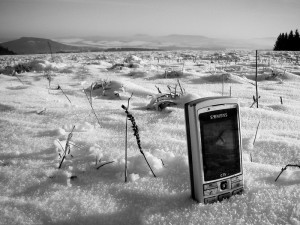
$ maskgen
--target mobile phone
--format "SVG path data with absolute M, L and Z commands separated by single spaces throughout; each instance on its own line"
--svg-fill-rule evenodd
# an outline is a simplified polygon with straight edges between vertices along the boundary
M 192 198 L 201 203 L 213 203 L 243 192 L 244 181 L 243 176 L 240 122 L 239 104 L 237 98 L 225 97 L 209 97 L 195 100 L 185 104 L 185 114 L 189 167 L 191 186 L 191 192 Z

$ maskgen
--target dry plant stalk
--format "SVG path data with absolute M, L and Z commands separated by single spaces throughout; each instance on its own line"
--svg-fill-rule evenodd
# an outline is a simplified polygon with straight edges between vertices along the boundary
M 60 86 L 61 85 L 58 85 L 57 90 L 61 90 L 62 92 L 71 104 L 72 104 L 70 100 L 63 90 Z
M 110 162 L 106 162 L 102 164 L 98 167 L 97 166 L 97 170 L 106 165 L 109 164 L 113 163 L 115 161 L 108 161 Z
M 251 109 L 254 105 L 255 104 L 259 101 L 257 100 L 260 99 L 261 95 L 260 97 L 259 95 L 257 99 L 253 94 L 253 102 L 251 106 L 250 107 Z
M 255 136 L 253 142 L 253 147 L 256 141 L 258 130 L 260 124 L 260 120 L 257 126 Z M 253 160 L 252 155 L 250 152 L 250 159 L 252 163 Z
M 162 93 L 158 86 L 155 85 L 156 89 L 157 87 L 158 93 L 162 94 L 160 93 Z
M 137 125 L 135 121 L 135 119 L 131 113 L 129 112 L 127 107 L 123 105 L 121 106 L 125 111 L 125 112 L 127 115 L 128 120 L 130 120 L 132 124 L 132 128 L 134 133 L 134 135 L 136 138 L 137 144 L 141 154 L 142 154 L 146 162 L 152 173 L 155 178 L 156 176 L 149 163 L 142 149 L 141 144 L 139 133 L 139 130 Z
M 185 89 L 181 86 L 179 79 L 177 79 L 177 81 L 181 91 L 181 95 L 183 95 L 185 93 Z
M 127 166 L 127 143 L 128 131 L 127 126 L 128 128 L 128 120 L 126 116 L 126 120 L 125 135 L 125 169 L 124 173 L 125 177 L 125 182 L 127 182 L 128 169 Z M 133 92 L 130 97 L 129 99 L 128 97 L 127 110 L 129 110 L 129 104 L 130 100 L 133 95 Z
M 15 76 L 24 86 L 25 84 L 17 75 L 17 74 L 15 70 L 14 70 L 12 74 L 12 76 Z
M 48 81 L 48 92 L 49 92 L 51 85 L 51 81 L 53 80 L 50 74 L 50 71 L 48 71 L 45 76 L 46 76 L 46 78 Z
M 256 129 L 255 137 L 253 143 L 254 146 L 257 136 L 258 130 L 260 124 L 260 120 L 259 122 Z
M 286 167 L 298 167 L 300 170 L 300 165 L 289 164 L 287 165 L 283 168 L 282 167 L 281 171 L 275 180 L 275 183 L 277 181 L 280 176 L 283 172 L 284 171 L 288 168 Z
M 75 128 L 75 125 L 74 125 L 71 131 L 68 136 L 64 150 L 64 155 L 63 155 L 60 163 L 58 168 L 60 169 L 64 160 L 65 160 L 67 154 L 70 154 L 70 149 L 71 151 L 70 146 L 70 141 L 73 135 L 74 134 L 72 134 Z

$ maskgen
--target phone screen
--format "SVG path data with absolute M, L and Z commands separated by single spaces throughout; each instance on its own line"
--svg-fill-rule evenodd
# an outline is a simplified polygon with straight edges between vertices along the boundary
M 237 113 L 237 108 L 229 108 L 220 110 L 202 113 L 199 116 L 200 124 L 200 128 L 202 147 L 203 164 L 204 172 L 204 180 L 207 181 L 214 180 L 229 176 L 240 172 L 239 131 Z

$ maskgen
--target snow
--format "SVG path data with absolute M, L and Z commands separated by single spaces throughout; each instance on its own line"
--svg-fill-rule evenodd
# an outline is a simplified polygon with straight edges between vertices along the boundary
M 0 56 L 0 67 L 25 62 L 34 66 L 32 71 L 11 76 L 0 74 L 0 224 L 287 224 L 300 225 L 300 168 L 288 167 L 275 182 L 276 178 L 286 164 L 300 164 L 300 100 L 299 84 L 300 65 L 295 61 L 284 60 L 285 53 L 260 52 L 260 58 L 258 72 L 259 108 L 251 107 L 255 93 L 255 52 L 233 51 L 237 61 L 227 61 L 232 52 L 216 52 L 223 55 L 225 60 L 216 59 L 212 62 L 215 52 L 178 51 L 174 52 L 127 52 L 72 54 L 54 55 L 54 62 L 49 55 Z M 200 97 L 219 96 L 223 94 L 239 98 L 241 109 L 245 193 L 220 202 L 206 205 L 197 203 L 190 198 L 190 183 L 183 104 Z M 142 149 L 157 177 L 154 178 L 139 150 L 129 120 L 127 145 L 128 155 L 128 182 L 124 183 L 125 151 L 125 134 L 126 114 L 120 105 L 127 105 L 132 92 L 129 109 L 138 126 Z M 157 87 L 164 93 L 169 93 L 168 85 L 173 88 L 179 82 L 185 91 L 173 99 L 174 105 L 161 110 L 147 109 L 160 96 Z M 182 63 L 176 60 L 190 52 L 197 60 L 185 60 L 183 74 L 179 77 L 164 77 L 165 72 L 170 66 L 182 69 Z M 125 61 L 137 64 L 138 68 L 111 70 L 111 66 Z M 62 169 L 58 168 L 66 143 L 71 148 L 62 164 Z M 105 88 L 99 86 L 90 93 L 92 83 L 108 82 Z M 49 73 L 53 79 L 50 90 L 44 73 Z M 71 103 L 62 92 L 56 89 L 59 84 Z M 256 129 L 260 121 L 259 129 L 255 140 Z M 91 93 L 93 112 L 89 100 Z M 95 113 L 99 119 L 99 125 Z

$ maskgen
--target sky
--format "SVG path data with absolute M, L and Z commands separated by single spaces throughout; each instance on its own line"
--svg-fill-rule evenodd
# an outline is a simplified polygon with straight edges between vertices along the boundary
M 282 32 L 287 32 L 300 28 L 300 0 L 294 0 L 0 0 L 0 38 L 15 38 L 27 36 L 47 38 L 104 36 L 129 36 L 139 34 L 158 36 L 174 34 L 195 35 L 200 35 L 215 38 L 253 38 L 276 37 Z

